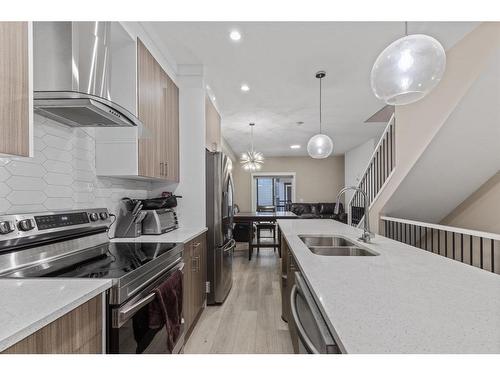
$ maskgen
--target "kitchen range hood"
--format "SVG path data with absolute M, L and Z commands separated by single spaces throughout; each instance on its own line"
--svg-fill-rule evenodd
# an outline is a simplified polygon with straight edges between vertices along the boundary
M 111 70 L 111 22 L 34 22 L 33 31 L 34 57 L 34 104 L 35 112 L 61 123 L 71 126 L 80 127 L 125 127 L 142 126 L 140 120 L 126 109 L 112 101 L 110 92 Z

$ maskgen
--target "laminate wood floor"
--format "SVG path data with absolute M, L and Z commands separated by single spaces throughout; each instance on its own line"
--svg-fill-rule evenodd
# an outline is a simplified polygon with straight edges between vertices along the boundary
M 232 353 L 236 354 L 255 353 L 263 354 L 270 353 L 294 353 L 287 325 L 281 318 L 280 271 L 280 257 L 271 249 L 261 249 L 258 255 L 254 252 L 252 260 L 248 262 L 248 251 L 235 251 L 233 267 L 233 286 L 225 302 L 219 306 L 207 306 L 203 312 L 184 348 L 185 354 L 202 353 Z

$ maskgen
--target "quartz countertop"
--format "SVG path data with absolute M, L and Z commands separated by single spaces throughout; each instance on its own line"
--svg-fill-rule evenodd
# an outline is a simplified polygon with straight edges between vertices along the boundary
M 103 279 L 91 279 L 39 278 L 37 279 L 0 279 L 0 352 L 4 350 L 91 299 L 110 288 L 113 280 Z
M 362 230 L 331 220 L 310 219 L 298 220 L 278 220 L 278 224 L 319 307 L 342 352 L 349 353 L 500 353 L 500 276 L 378 235 L 368 245 L 355 240 L 361 235 Z M 324 256 L 313 254 L 299 238 L 300 235 L 337 235 L 344 236 L 379 254 L 378 256 Z
M 134 238 L 115 238 L 110 241 L 114 242 L 167 242 L 182 243 L 186 243 L 203 233 L 207 231 L 207 227 L 201 228 L 181 227 L 172 231 L 159 235 L 144 235 Z

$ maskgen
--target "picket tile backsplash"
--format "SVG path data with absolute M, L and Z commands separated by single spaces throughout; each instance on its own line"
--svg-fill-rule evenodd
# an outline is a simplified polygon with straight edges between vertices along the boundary
M 11 213 L 20 213 L 53 210 L 101 207 L 106 207 L 112 212 L 116 212 L 121 197 L 146 198 L 152 189 L 151 183 L 146 181 L 101 177 L 96 177 L 95 162 L 95 133 L 93 128 L 74 128 L 63 125 L 35 114 L 34 133 L 34 158 L 20 158 L 16 157 L 0 158 L 0 214 Z

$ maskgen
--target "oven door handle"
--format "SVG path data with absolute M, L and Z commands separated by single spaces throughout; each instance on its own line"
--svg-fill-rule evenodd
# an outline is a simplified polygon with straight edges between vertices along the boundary
M 140 309 L 147 304 L 153 301 L 156 295 L 152 292 L 143 298 L 129 306 L 127 306 L 120 310 L 118 314 L 118 327 L 120 327 L 127 321 Z M 184 267 L 184 263 L 181 263 L 180 267 L 172 269 L 168 273 L 170 274 L 177 270 L 182 271 Z

